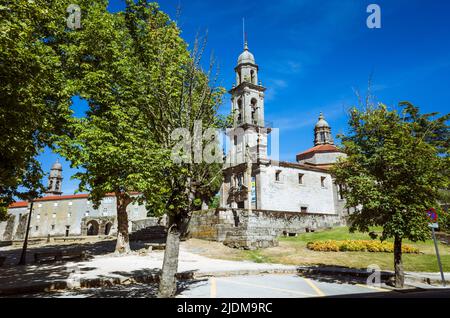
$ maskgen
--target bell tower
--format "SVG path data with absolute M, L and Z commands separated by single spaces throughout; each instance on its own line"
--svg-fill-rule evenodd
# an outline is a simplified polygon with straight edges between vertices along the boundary
M 48 185 L 48 189 L 45 194 L 52 195 L 61 195 L 62 193 L 61 189 L 62 187 L 62 166 L 58 158 L 57 161 L 52 165 L 49 177 Z
M 237 65 L 234 70 L 236 81 L 229 93 L 231 94 L 231 112 L 233 119 L 233 126 L 226 131 L 230 142 L 225 165 L 223 169 L 224 179 L 221 190 L 221 207 L 240 208 L 249 210 L 260 208 L 261 204 L 260 198 L 261 190 L 261 166 L 270 164 L 267 155 L 267 137 L 270 132 L 270 128 L 266 127 L 264 117 L 264 93 L 266 89 L 258 79 L 259 68 L 253 55 L 249 50 L 247 41 L 245 39 L 243 51 L 238 58 Z
M 247 162 L 246 156 L 246 152 L 250 154 L 253 164 L 254 162 L 267 160 L 267 135 L 270 131 L 265 127 L 264 114 L 264 93 L 266 89 L 258 79 L 258 73 L 259 69 L 253 54 L 249 50 L 247 41 L 244 42 L 244 50 L 240 55 L 235 69 L 236 77 L 236 82 L 233 87 L 229 92 L 231 95 L 231 109 L 233 116 L 233 124 L 231 144 L 231 165 Z
M 315 136 L 314 143 L 315 146 L 319 145 L 328 144 L 333 145 L 334 143 L 333 138 L 331 132 L 331 128 L 327 121 L 326 122 L 322 113 L 320 113 L 318 120 L 318 121 L 315 126 L 314 133 Z

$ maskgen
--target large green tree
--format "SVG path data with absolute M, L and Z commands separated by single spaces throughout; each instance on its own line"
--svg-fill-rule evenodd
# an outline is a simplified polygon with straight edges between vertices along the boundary
M 441 173 L 448 170 L 448 160 L 441 153 L 449 150 L 443 150 L 448 129 L 445 124 L 445 117 L 435 119 L 430 115 L 421 115 L 415 106 L 403 102 L 403 111 L 390 110 L 384 105 L 373 106 L 369 105 L 364 110 L 351 109 L 349 122 L 350 132 L 342 137 L 342 145 L 347 157 L 339 161 L 333 169 L 337 183 L 346 185 L 343 192 L 348 207 L 356 207 L 355 213 L 350 216 L 351 231 L 358 230 L 366 233 L 371 226 L 383 226 L 382 239 L 394 238 L 395 287 L 403 287 L 404 279 L 402 260 L 402 240 L 407 239 L 414 241 L 429 239 L 430 232 L 425 211 L 431 207 L 438 208 L 439 189 L 448 188 L 448 173 Z
M 224 90 L 215 86 L 216 73 L 212 73 L 215 64 L 211 60 L 205 72 L 202 68 L 201 63 L 206 41 L 196 40 L 190 53 L 186 48 L 186 44 L 179 39 L 179 30 L 174 22 L 170 21 L 168 16 L 161 12 L 155 4 L 147 4 L 147 1 L 140 1 L 136 4 L 127 0 L 126 18 L 128 27 L 132 34 L 135 51 L 140 65 L 147 69 L 151 69 L 151 77 L 142 78 L 149 99 L 138 106 L 149 125 L 152 135 L 152 139 L 164 149 L 171 149 L 172 158 L 160 165 L 165 177 L 161 180 L 160 191 L 151 193 L 144 193 L 152 215 L 168 214 L 169 228 L 176 229 L 177 234 L 172 237 L 177 240 L 186 233 L 191 212 L 200 208 L 202 202 L 209 202 L 219 189 L 222 177 L 220 160 L 206 161 L 203 155 L 222 159 L 222 151 L 217 148 L 218 137 L 207 129 L 216 128 L 224 128 L 227 124 L 227 118 L 222 118 L 216 114 L 222 101 Z M 160 297 L 172 297 L 176 289 L 174 277 L 176 273 L 178 260 L 178 243 L 170 243 L 169 238 L 165 253 L 172 258 L 171 262 L 164 262 L 162 279 L 160 285 Z M 176 148 L 181 143 L 188 147 Z M 181 135 L 175 132 L 181 128 Z
M 180 31 L 174 22 L 154 4 L 143 1 L 127 1 L 126 11 L 113 14 L 107 12 L 105 2 L 89 6 L 83 16 L 82 29 L 69 34 L 69 40 L 62 46 L 73 92 L 88 101 L 89 109 L 85 118 L 73 118 L 72 125 L 73 134 L 61 139 L 59 152 L 71 160 L 74 167 L 82 168 L 75 176 L 81 180 L 80 189 L 89 191 L 94 202 L 98 205 L 103 197 L 110 192 L 117 194 L 118 236 L 116 251 L 123 254 L 129 251 L 127 207 L 133 201 L 146 205 L 152 215 L 161 215 L 167 212 L 171 224 L 177 224 L 181 228 L 189 211 L 195 207 L 196 198 L 206 201 L 214 195 L 220 180 L 220 165 L 201 164 L 195 165 L 196 177 L 191 164 L 180 164 L 172 160 L 172 148 L 178 141 L 171 138 L 173 130 L 181 127 L 193 132 L 194 121 L 199 120 L 205 128 L 219 122 L 215 115 L 221 100 L 222 90 L 211 89 L 208 74 L 200 70 L 198 54 L 189 52 L 186 44 L 180 36 Z
M 5 216 L 8 205 L 16 198 L 29 200 L 31 190 L 36 196 L 45 189 L 41 183 L 43 175 L 40 163 L 35 159 L 45 146 L 52 146 L 55 136 L 65 133 L 70 112 L 70 95 L 66 89 L 66 82 L 57 45 L 54 41 L 55 35 L 65 30 L 65 18 L 68 1 L 59 0 L 47 1 L 36 1 L 20 0 L 8 1 L 2 0 L 0 4 L 0 157 L 0 219 Z

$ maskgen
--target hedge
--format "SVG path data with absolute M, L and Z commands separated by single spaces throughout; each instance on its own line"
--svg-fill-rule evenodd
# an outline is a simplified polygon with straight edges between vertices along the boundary
M 323 251 L 327 252 L 332 251 L 336 252 L 341 251 L 341 252 L 350 251 L 375 252 L 382 252 L 393 253 L 394 249 L 394 246 L 392 242 L 371 241 L 372 240 L 346 240 L 342 241 L 330 240 L 323 241 L 307 242 L 307 248 L 311 250 L 318 251 Z M 419 253 L 419 250 L 416 248 L 406 244 L 402 244 L 402 253 Z

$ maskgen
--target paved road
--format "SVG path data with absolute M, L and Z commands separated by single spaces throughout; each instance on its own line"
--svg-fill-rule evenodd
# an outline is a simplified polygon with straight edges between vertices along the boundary
M 194 298 L 198 297 L 209 298 L 231 298 L 235 297 L 239 298 L 243 297 L 258 298 L 283 298 L 316 297 L 330 296 L 350 294 L 358 294 L 380 292 L 389 290 L 360 284 L 352 284 L 320 281 L 302 277 L 295 275 L 288 275 L 274 274 L 272 275 L 255 275 L 243 276 L 221 277 L 212 277 L 207 280 L 198 282 L 189 286 L 189 288 L 181 292 L 177 297 L 184 298 Z
M 177 298 L 283 298 L 316 297 L 383 292 L 387 292 L 388 290 L 369 286 L 362 284 L 352 284 L 340 282 L 328 282 L 286 274 L 268 274 L 266 275 L 257 275 L 222 277 L 213 277 L 197 281 L 183 282 L 179 284 L 180 293 Z M 96 288 L 68 291 L 62 291 L 24 295 L 21 297 L 70 297 L 83 298 L 100 297 L 117 298 L 140 297 L 155 297 L 157 292 L 157 285 L 153 284 L 132 284 L 134 285 L 115 286 L 107 288 Z

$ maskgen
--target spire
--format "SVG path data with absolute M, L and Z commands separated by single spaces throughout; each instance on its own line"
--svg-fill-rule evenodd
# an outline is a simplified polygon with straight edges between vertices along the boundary
M 61 188 L 62 178 L 63 180 L 62 173 L 62 166 L 58 159 L 57 159 L 51 168 L 49 177 L 47 194 L 54 195 L 61 195 L 62 193 Z
M 315 137 L 314 143 L 317 147 L 317 145 L 326 144 L 334 144 L 334 142 L 331 133 L 331 128 L 328 123 L 325 119 L 322 112 L 320 112 L 319 117 L 314 129 Z

